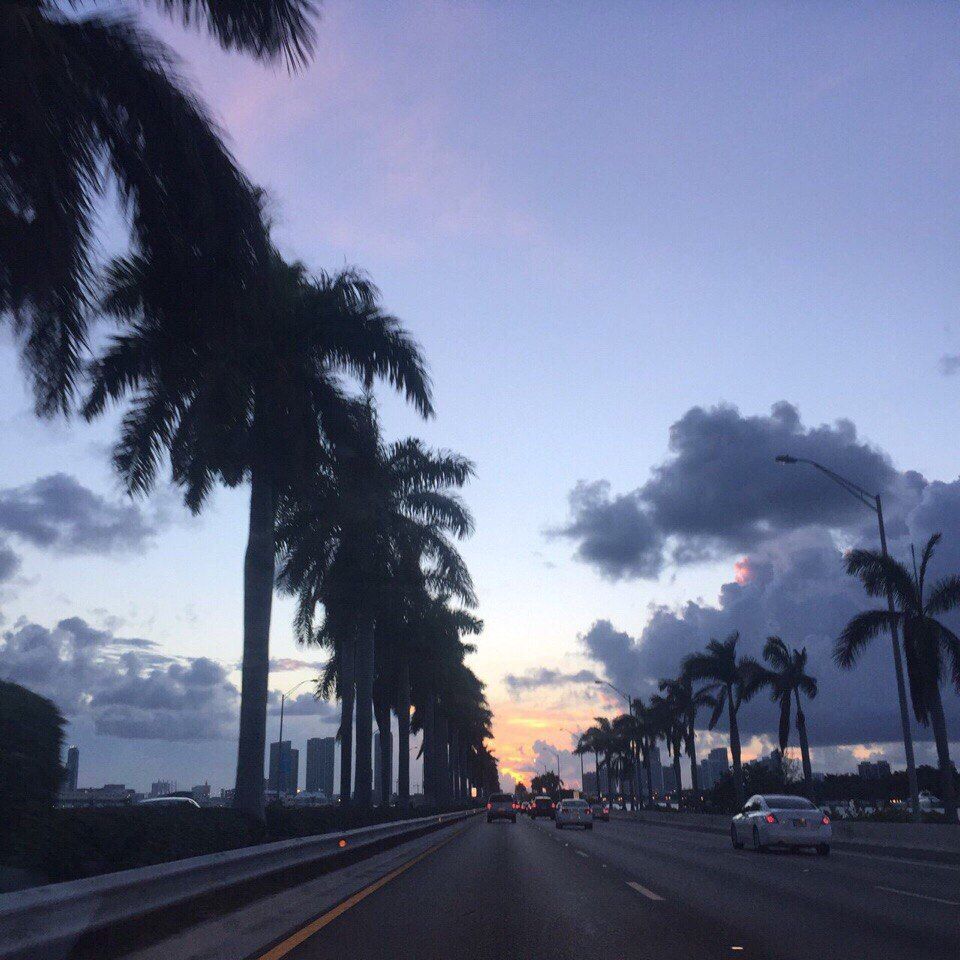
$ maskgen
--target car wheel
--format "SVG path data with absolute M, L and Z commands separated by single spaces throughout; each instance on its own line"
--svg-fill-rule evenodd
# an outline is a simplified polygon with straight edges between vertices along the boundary
M 586 830 L 591 830 L 593 829 L 593 825 L 591 824 L 586 824 L 585 827 Z
M 830 848 L 829 844 L 819 844 L 816 849 L 817 854 L 821 856 L 828 856 L 830 852 Z
M 516 817 L 512 817 L 511 819 L 511 823 L 516 824 Z
M 555 828 L 559 830 L 562 829 L 562 824 L 558 822 L 555 822 Z
M 488 817 L 487 819 L 487 823 L 489 824 L 492 823 L 492 818 Z
M 734 849 L 738 850 L 742 850 L 744 846 L 744 843 L 738 839 L 738 835 L 735 826 L 731 825 L 731 838 L 732 844 Z
M 760 836 L 758 828 L 754 825 L 753 832 L 753 841 L 754 849 L 759 853 L 766 853 L 767 847 L 760 842 Z

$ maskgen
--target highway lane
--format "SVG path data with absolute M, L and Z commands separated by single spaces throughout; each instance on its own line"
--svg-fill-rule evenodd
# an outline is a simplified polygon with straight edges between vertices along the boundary
M 426 858 L 345 911 L 289 952 L 275 951 L 268 960 L 331 960 L 348 957 L 364 960 L 447 960 L 454 957 L 470 960 L 581 960 L 592 957 L 616 960 L 665 957 L 702 960 L 759 955 L 748 940 L 732 931 L 727 923 L 687 923 L 679 905 L 660 900 L 619 871 L 574 851 L 567 843 L 569 835 L 548 833 L 523 819 L 519 824 L 475 822 Z M 746 948 L 746 952 L 731 952 L 731 946 Z
M 727 838 L 626 821 L 596 824 L 594 831 L 556 830 L 552 822 L 522 820 L 517 824 L 475 822 L 425 852 L 417 861 L 355 901 L 314 919 L 315 933 L 299 942 L 280 943 L 269 960 L 325 960 L 347 956 L 361 960 L 436 958 L 554 960 L 569 958 L 667 958 L 760 957 L 783 960 L 844 957 L 956 959 L 960 937 L 960 867 L 920 864 L 837 852 L 830 857 L 733 851 Z

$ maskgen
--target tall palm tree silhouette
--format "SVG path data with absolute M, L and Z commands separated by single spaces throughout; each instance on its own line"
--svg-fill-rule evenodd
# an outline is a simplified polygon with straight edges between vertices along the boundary
M 939 617 L 960 606 L 960 575 L 948 575 L 928 588 L 926 577 L 929 563 L 941 538 L 940 532 L 929 538 L 922 551 L 919 568 L 909 569 L 902 563 L 877 551 L 860 549 L 850 551 L 845 558 L 846 572 L 859 578 L 869 596 L 880 597 L 892 592 L 897 609 L 893 612 L 883 609 L 865 611 L 851 618 L 837 641 L 833 658 L 844 669 L 852 668 L 867 645 L 881 633 L 896 625 L 902 629 L 906 664 L 912 704 L 917 721 L 932 728 L 936 745 L 945 815 L 949 822 L 957 822 L 957 806 L 953 768 L 949 753 L 949 742 L 940 689 L 949 666 L 950 680 L 960 690 L 960 639 Z
M 818 690 L 817 680 L 806 672 L 808 656 L 806 648 L 790 650 L 779 636 L 770 636 L 764 645 L 763 656 L 770 666 L 760 674 L 762 684 L 770 687 L 772 700 L 780 704 L 779 733 L 779 747 L 782 754 L 786 750 L 789 739 L 792 710 L 795 703 L 796 710 L 796 723 L 801 754 L 805 788 L 808 796 L 812 795 L 812 774 L 805 714 L 802 708 L 801 694 L 810 699 L 816 698 Z

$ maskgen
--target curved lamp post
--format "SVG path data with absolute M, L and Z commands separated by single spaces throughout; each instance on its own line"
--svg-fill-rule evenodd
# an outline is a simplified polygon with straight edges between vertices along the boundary
M 891 621 L 891 637 L 908 779 L 912 818 L 919 823 L 920 817 L 917 775 L 914 754 L 912 732 L 910 723 L 900 644 L 896 623 Z M 782 454 L 775 457 L 775 462 L 786 465 L 805 464 L 819 471 L 877 515 L 881 552 L 884 557 L 888 556 L 881 498 L 879 494 L 872 494 L 814 460 Z M 888 609 L 891 614 L 896 612 L 892 590 L 888 589 L 887 594 Z
M 277 771 L 276 784 L 276 800 L 280 804 L 281 789 L 281 785 L 284 781 L 284 759 L 282 749 L 282 738 L 284 714 L 284 707 L 286 698 L 306 683 L 311 682 L 312 678 L 308 678 L 298 683 L 285 693 L 281 694 L 281 704 L 279 730 L 277 745 L 278 745 Z

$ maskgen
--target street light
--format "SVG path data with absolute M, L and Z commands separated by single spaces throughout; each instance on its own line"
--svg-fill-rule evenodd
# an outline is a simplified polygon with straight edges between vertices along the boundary
M 909 790 L 913 819 L 919 823 L 920 817 L 917 777 L 911 728 L 910 723 L 900 645 L 896 623 L 892 618 L 890 629 L 907 769 Z M 881 552 L 885 559 L 888 555 L 881 499 L 880 494 L 873 494 L 817 462 L 806 458 L 799 458 L 784 453 L 775 457 L 775 462 L 786 465 L 805 464 L 818 470 L 877 515 Z M 888 610 L 892 615 L 896 612 L 892 589 L 888 588 L 887 592 Z
M 281 705 L 279 731 L 277 744 L 278 750 L 276 788 L 276 801 L 280 803 L 280 798 L 281 784 L 284 779 L 282 743 L 282 737 L 285 699 L 306 683 L 311 682 L 312 678 L 308 678 L 301 681 L 285 693 L 281 694 Z

